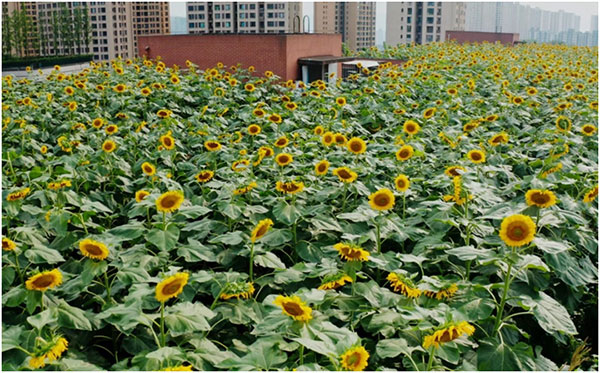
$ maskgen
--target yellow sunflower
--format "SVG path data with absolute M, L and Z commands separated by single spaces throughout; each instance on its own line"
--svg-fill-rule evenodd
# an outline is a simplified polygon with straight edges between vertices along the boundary
M 162 281 L 156 286 L 155 295 L 156 299 L 160 302 L 165 302 L 169 299 L 177 296 L 182 293 L 184 287 L 187 283 L 189 278 L 189 274 L 184 272 L 182 273 L 177 273 L 167 278 Z
M 203 170 L 195 176 L 196 180 L 201 183 L 205 183 L 209 181 L 213 178 L 214 174 L 214 172 L 210 170 Z
M 367 367 L 368 363 L 369 354 L 363 346 L 357 346 L 349 349 L 340 356 L 342 368 L 348 371 L 363 371 Z
M 423 111 L 423 115 L 424 119 L 429 119 L 432 117 L 433 117 L 437 110 L 437 108 L 433 107 L 432 108 L 428 108 Z
M 337 97 L 336 100 L 335 99 L 337 105 L 341 107 L 345 105 L 346 105 L 346 98 L 344 97 Z
M 429 349 L 431 347 L 438 348 L 441 344 L 452 341 L 458 338 L 464 334 L 470 336 L 475 332 L 475 328 L 467 322 L 464 321 L 457 324 L 453 324 L 436 331 L 434 334 L 430 335 L 424 337 L 423 346 L 425 349 Z
M 151 193 L 147 192 L 149 191 L 142 190 L 138 190 L 135 195 L 136 202 L 140 202 Z
M 225 300 L 233 298 L 240 299 L 238 298 L 249 299 L 255 291 L 255 289 L 252 282 L 238 282 L 230 283 L 228 282 L 224 287 L 219 298 Z
M 277 148 L 282 148 L 286 147 L 289 143 L 289 141 L 286 136 L 280 136 L 282 137 L 278 138 L 274 144 L 274 146 L 279 147 Z
M 556 197 L 552 191 L 546 190 L 531 189 L 527 192 L 525 196 L 526 202 L 530 207 L 534 205 L 541 208 L 544 208 L 552 206 L 556 204 Z
M 403 192 L 407 191 L 410 186 L 410 182 L 408 177 L 404 174 L 400 174 L 395 178 L 394 183 L 398 191 Z
M 369 252 L 365 250 L 360 247 L 346 243 L 338 243 L 333 246 L 338 252 L 341 257 L 349 261 L 368 261 L 370 254 Z
M 141 167 L 144 174 L 148 176 L 153 176 L 156 172 L 156 168 L 152 164 L 148 162 L 144 162 Z
M 79 244 L 79 248 L 82 254 L 87 257 L 94 259 L 102 260 L 108 257 L 109 251 L 107 247 L 104 243 L 100 242 L 90 239 L 83 239 Z
M 282 122 L 282 119 L 280 115 L 275 113 L 272 113 L 268 118 L 268 120 L 276 124 L 278 124 Z
M 529 244 L 534 238 L 536 227 L 532 219 L 528 216 L 520 214 L 516 214 L 511 216 L 504 218 L 502 222 L 499 234 L 501 238 L 508 246 L 517 247 Z
M 286 315 L 291 317 L 297 321 L 306 322 L 312 319 L 312 309 L 308 306 L 297 296 L 293 296 L 289 297 L 287 296 L 279 295 L 273 303 L 278 306 L 282 308 L 282 312 Z
M 350 183 L 356 180 L 358 176 L 358 174 L 351 170 L 347 167 L 338 167 L 333 170 L 333 174 L 337 176 L 341 182 Z
M 45 271 L 32 276 L 26 281 L 26 289 L 31 290 L 44 291 L 50 288 L 54 288 L 62 283 L 62 274 L 58 269 L 54 269 L 50 271 Z
M 508 143 L 509 138 L 507 134 L 505 133 L 501 133 L 495 135 L 487 141 L 492 146 L 497 146 L 504 142 L 504 144 Z
M 29 363 L 29 367 L 33 369 L 38 369 L 44 367 L 46 363 L 46 358 L 50 361 L 54 361 L 60 358 L 64 352 L 68 349 L 68 341 L 60 335 L 55 335 L 46 345 L 42 347 L 42 351 L 46 351 L 38 355 L 32 355 Z
M 593 202 L 596 198 L 598 195 L 599 187 L 597 186 L 591 190 L 587 192 L 584 196 L 583 202 L 588 203 Z
M 420 126 L 415 121 L 411 120 L 408 120 L 404 123 L 403 128 L 404 132 L 405 132 L 410 135 L 414 135 L 418 133 L 420 129 Z
M 160 212 L 164 212 L 166 213 L 173 212 L 179 209 L 181 205 L 184 200 L 184 196 L 183 192 L 179 191 L 169 191 L 162 194 L 161 196 L 157 198 L 156 202 L 157 210 Z
M 315 167 L 315 174 L 319 176 L 327 174 L 330 163 L 326 160 L 322 160 L 316 164 Z
M 520 105 L 524 101 L 522 97 L 518 96 L 514 96 L 513 98 L 512 96 L 512 102 L 517 105 Z
M 476 164 L 485 162 L 486 160 L 485 154 L 483 151 L 479 150 L 470 150 L 467 154 L 468 159 L 472 162 Z
M 563 132 L 565 133 L 570 131 L 572 126 L 572 123 L 570 119 L 564 116 L 559 116 L 556 120 L 555 122 L 557 129 L 559 132 Z
M 338 274 L 327 276 L 323 279 L 322 284 L 318 288 L 319 290 L 323 290 L 336 289 L 346 284 L 346 282 L 350 283 L 354 282 L 351 277 L 344 273 L 338 273 Z
M 247 130 L 250 135 L 254 136 L 260 134 L 261 130 L 261 127 L 255 124 L 251 124 L 253 125 L 248 126 Z
M 10 239 L 6 237 L 3 237 L 2 240 L 2 249 L 5 251 L 13 251 L 16 247 L 16 243 Z
M 458 288 L 456 284 L 452 284 L 445 287 L 438 291 L 427 291 L 429 290 L 423 291 L 424 295 L 430 298 L 440 300 L 445 299 L 449 299 L 454 296 L 454 295 L 458 290 Z
M 118 132 L 118 126 L 113 124 L 111 124 L 105 128 L 105 132 L 109 135 L 112 135 Z
M 329 132 L 325 132 L 322 136 L 322 143 L 326 146 L 330 146 L 334 141 L 334 135 L 332 132 L 328 131 Z
M 164 371 L 192 371 L 193 366 L 191 365 L 178 365 L 180 366 L 170 367 L 169 367 L 163 370 Z
M 272 220 L 267 218 L 260 221 L 255 227 L 252 231 L 251 234 L 250 238 L 251 242 L 255 242 L 259 239 L 263 237 L 270 229 L 273 224 L 274 224 Z
M 116 148 L 116 144 L 114 141 L 110 140 L 106 140 L 103 144 L 102 146 L 102 150 L 107 153 L 109 153 L 113 152 Z
M 157 112 L 157 116 L 161 118 L 167 118 L 171 116 L 173 111 L 165 109 L 161 109 Z
M 413 156 L 414 152 L 414 148 L 412 146 L 408 145 L 403 145 L 396 153 L 396 159 L 400 161 L 405 161 L 409 159 Z
M 447 168 L 446 169 L 444 173 L 448 176 L 451 177 L 461 176 L 462 174 L 466 172 L 466 170 L 464 167 L 455 165 L 456 166 L 450 166 Z
M 263 117 L 265 115 L 265 111 L 260 108 L 257 108 L 253 110 L 253 114 L 258 117 Z
M 411 280 L 402 275 L 392 272 L 387 276 L 387 280 L 389 281 L 392 288 L 395 292 L 399 292 L 406 296 L 410 298 L 415 298 L 421 295 L 421 290 L 415 287 Z
M 383 211 L 393 208 L 395 202 L 395 198 L 391 190 L 385 188 L 377 191 L 373 193 L 369 196 L 369 204 L 374 210 Z
M 335 135 L 334 133 L 334 141 L 338 146 L 342 146 L 346 145 L 347 141 L 348 141 L 345 135 L 344 135 L 340 133 L 336 133 Z
M 325 129 L 321 126 L 319 125 L 315 127 L 313 131 L 314 134 L 320 136 L 323 134 L 324 130 Z
M 581 132 L 586 136 L 592 136 L 597 130 L 596 126 L 595 126 L 591 124 L 586 124 L 581 128 Z
M 297 182 L 293 181 L 289 182 L 285 182 L 277 181 L 276 186 L 276 190 L 288 194 L 295 194 L 302 191 L 304 188 L 304 183 L 302 182 Z
M 279 153 L 275 158 L 276 163 L 280 166 L 285 166 L 291 163 L 292 163 L 293 159 L 292 155 L 288 153 Z
M 175 141 L 173 137 L 171 136 L 171 132 L 169 131 L 168 133 L 160 137 L 160 141 L 164 148 L 168 149 L 169 150 L 173 149 L 175 146 Z
M 352 137 L 347 143 L 347 149 L 351 152 L 355 154 L 361 154 L 365 152 L 366 150 L 366 145 L 365 141 L 360 138 L 356 137 Z
M 218 141 L 210 140 L 209 140 L 204 143 L 205 148 L 209 151 L 216 151 L 220 150 L 222 146 L 221 145 Z

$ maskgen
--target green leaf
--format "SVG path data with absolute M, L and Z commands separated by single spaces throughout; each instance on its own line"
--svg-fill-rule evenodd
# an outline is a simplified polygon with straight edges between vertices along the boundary
M 57 308 L 58 324 L 63 327 L 72 329 L 83 330 L 93 330 L 93 327 L 90 321 L 91 317 L 85 312 L 79 308 L 71 306 L 63 300 L 59 300 Z
M 543 329 L 549 333 L 557 332 L 562 332 L 567 334 L 574 335 L 578 333 L 574 324 L 565 308 L 553 298 L 543 292 L 539 292 L 537 298 L 534 298 L 524 295 L 520 297 L 522 303 L 525 307 L 530 308 L 539 324 Z
M 243 232 L 239 231 L 235 231 L 233 232 L 229 232 L 218 236 L 209 241 L 211 243 L 221 243 L 234 246 L 239 244 L 244 241 L 244 239 Z
M 286 269 L 285 265 L 275 254 L 271 252 L 266 252 L 268 253 L 257 255 L 255 258 L 255 264 L 264 267 L 268 268 L 281 269 Z
M 205 261 L 208 262 L 217 262 L 216 254 L 208 247 L 193 239 L 189 238 L 188 240 L 189 244 L 185 246 L 180 247 L 177 251 L 178 255 L 183 257 L 185 261 L 189 263 Z
M 5 289 L 11 288 L 10 287 L 14 280 L 16 273 L 15 269 L 11 267 L 6 267 L 2 268 L 2 288 Z
M 169 251 L 174 248 L 177 244 L 180 234 L 179 230 L 175 225 L 171 224 L 165 231 L 157 229 L 153 229 L 148 233 L 146 237 L 148 242 L 149 242 L 160 249 L 165 251 Z
M 553 241 L 540 237 L 535 237 L 533 242 L 539 249 L 547 253 L 552 254 L 556 254 L 568 250 L 568 246 L 560 242 Z
M 214 312 L 209 309 L 200 303 L 194 303 L 187 302 L 183 303 L 179 303 L 174 306 L 167 308 L 168 312 L 165 316 L 165 322 L 170 333 L 174 335 L 210 330 L 210 325 L 207 319 L 210 319 L 215 316 Z
M 414 351 L 424 351 L 420 346 L 411 347 L 405 339 L 401 338 L 396 338 L 394 339 L 389 339 L 381 340 L 377 345 L 376 350 L 377 354 L 382 358 L 394 358 L 402 354 L 410 357 Z
M 336 354 L 335 346 L 331 345 L 331 342 L 327 343 L 323 341 L 320 341 L 308 338 L 291 338 L 291 340 L 299 343 L 309 349 L 322 355 L 329 356 L 335 356 Z
M 22 343 L 20 339 L 23 332 L 23 328 L 21 325 L 17 325 L 8 327 L 3 324 L 2 327 L 2 352 L 10 350 L 17 347 L 21 347 Z
M 250 352 L 241 358 L 227 359 L 216 366 L 221 368 L 231 370 L 261 370 L 268 371 L 277 370 L 278 366 L 286 362 L 287 360 L 287 354 L 280 349 L 278 345 L 284 341 L 279 337 L 272 337 L 259 339 L 249 347 Z
M 490 259 L 494 257 L 494 252 L 491 250 L 477 249 L 472 246 L 464 246 L 462 247 L 455 248 L 444 251 L 448 254 L 453 255 L 464 261 L 473 260 L 477 259 L 486 260 Z
M 36 314 L 27 318 L 27 322 L 35 328 L 39 330 L 43 328 L 47 324 L 56 322 L 58 318 L 54 314 L 49 308 L 44 311 Z
M 517 356 L 510 347 L 493 339 L 486 339 L 479 342 L 479 347 L 477 350 L 477 361 L 478 363 L 477 368 L 481 371 L 519 371 L 523 370 L 522 366 Z
M 221 202 L 217 204 L 219 211 L 224 215 L 232 219 L 233 220 L 237 220 L 241 215 L 243 211 L 241 207 L 237 205 L 227 202 Z
M 116 241 L 128 241 L 133 240 L 145 234 L 147 230 L 141 222 L 136 224 L 127 224 L 123 225 L 113 228 L 107 232 L 113 235 Z
M 491 299 L 487 298 L 480 298 L 478 297 L 462 303 L 458 303 L 453 305 L 454 311 L 455 312 L 462 316 L 461 319 L 475 321 L 487 319 L 492 313 L 495 308 L 495 304 Z
M 32 263 L 37 264 L 53 264 L 61 262 L 65 260 L 60 253 L 56 250 L 41 246 L 35 246 L 26 251 L 25 250 L 25 255 Z
M 207 214 L 213 210 L 203 206 L 189 206 L 187 207 L 182 207 L 182 208 L 178 210 L 178 214 L 180 214 L 184 216 L 189 219 L 195 219 L 199 217 Z
M 185 355 L 184 355 L 183 351 L 178 348 L 168 347 L 163 347 L 156 350 L 145 355 L 149 359 L 154 359 L 158 360 L 162 362 L 167 362 L 168 360 L 179 361 L 183 360 Z
M 66 358 L 60 358 L 59 370 L 64 371 L 100 371 L 104 370 L 104 369 L 96 365 L 90 363 L 86 361 L 78 359 Z
M 273 207 L 273 214 L 277 221 L 283 223 L 287 225 L 292 225 L 299 218 L 301 214 L 295 206 L 290 205 L 283 201 L 281 201 Z
M 289 230 L 281 229 L 271 229 L 262 239 L 261 237 L 261 242 L 267 246 L 276 247 L 280 246 L 287 242 L 292 241 L 293 235 Z
M 15 307 L 21 305 L 26 298 L 28 293 L 24 286 L 18 286 L 14 287 L 4 294 L 2 296 L 2 302 L 4 306 L 11 307 Z

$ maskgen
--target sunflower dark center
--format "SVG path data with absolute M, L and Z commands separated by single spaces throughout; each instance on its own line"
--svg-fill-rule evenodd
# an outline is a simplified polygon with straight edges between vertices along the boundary
M 407 130 L 408 132 L 412 132 L 415 131 L 415 126 L 411 124 L 407 125 Z
M 521 240 L 525 237 L 528 230 L 526 226 L 523 224 L 519 222 L 515 222 L 510 225 L 509 226 L 507 230 L 507 236 L 512 240 L 517 240 L 515 241 Z
M 534 203 L 539 204 L 543 204 L 547 203 L 550 199 L 550 198 L 547 194 L 537 192 L 533 194 L 531 198 Z
M 362 145 L 358 142 L 354 142 L 351 144 L 351 148 L 352 150 L 357 152 L 361 150 L 362 149 Z
M 390 198 L 386 195 L 382 194 L 378 195 L 374 198 L 374 200 L 375 204 L 379 206 L 385 206 L 390 202 Z
M 587 127 L 584 127 L 584 132 L 589 133 L 593 132 L 593 128 L 589 126 L 585 126 Z
M 179 290 L 181 286 L 181 282 L 177 280 L 170 283 L 169 283 L 163 287 L 162 292 L 165 295 L 170 295 L 174 294 Z
M 149 166 L 145 166 L 144 170 L 145 170 L 146 173 L 150 173 L 152 172 L 152 168 Z
M 94 244 L 88 244 L 85 246 L 85 250 L 89 253 L 93 255 L 102 255 L 102 251 L 100 247 Z
M 161 202 L 162 207 L 166 208 L 170 208 L 174 206 L 176 202 L 176 198 L 174 197 L 165 197 Z
M 283 163 L 287 163 L 289 159 L 287 156 L 280 156 L 279 159 L 280 162 Z
M 351 174 L 348 171 L 344 170 L 340 170 L 338 173 L 339 176 L 343 179 L 347 179 L 351 178 Z
M 300 305 L 294 302 L 283 302 L 283 307 L 286 311 L 288 313 L 293 316 L 299 316 L 303 314 L 303 311 Z
M 408 158 L 409 154 L 409 151 L 404 149 L 405 150 L 401 150 L 399 154 L 401 158 Z
M 318 171 L 320 172 L 324 172 L 326 168 L 326 165 L 324 164 L 320 164 L 318 167 Z
M 476 152 L 474 153 L 472 153 L 471 158 L 474 160 L 480 160 L 482 158 L 480 153 Z
M 400 189 L 404 188 L 405 186 L 405 181 L 403 180 L 398 180 L 397 185 Z
M 266 233 L 268 229 L 268 225 L 264 224 L 266 225 L 261 225 L 257 231 L 256 236 L 258 238 L 259 238 L 266 234 Z
M 47 287 L 53 283 L 54 277 L 51 275 L 44 275 L 33 281 L 33 283 L 34 285 L 39 288 L 43 288 Z

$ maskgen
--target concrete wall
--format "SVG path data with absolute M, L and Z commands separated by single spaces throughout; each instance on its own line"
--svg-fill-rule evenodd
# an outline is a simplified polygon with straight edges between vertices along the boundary
M 154 58 L 161 56 L 163 61 L 169 66 L 176 64 L 183 67 L 188 59 L 203 69 L 213 67 L 220 61 L 228 67 L 240 63 L 245 68 L 251 65 L 256 68 L 256 72 L 261 74 L 265 71 L 270 70 L 283 79 L 302 79 L 297 62 L 298 58 L 324 55 L 341 56 L 341 34 L 213 34 L 211 35 L 179 35 L 139 36 L 138 45 L 139 55 Z
M 508 44 L 512 45 L 519 40 L 519 34 L 509 33 L 478 32 L 462 31 L 446 31 L 446 40 L 451 41 L 453 40 L 461 44 L 464 43 L 481 43 L 485 41 L 492 43 L 499 41 L 503 44 Z

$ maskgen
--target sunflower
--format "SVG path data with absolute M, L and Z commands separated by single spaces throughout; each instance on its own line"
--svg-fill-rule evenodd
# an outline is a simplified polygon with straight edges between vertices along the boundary
M 210 170 L 204 170 L 199 173 L 195 175 L 196 180 L 201 183 L 205 183 L 209 181 L 213 178 L 214 174 L 214 172 Z
M 263 237 L 269 230 L 273 224 L 272 220 L 267 218 L 260 221 L 259 222 L 252 231 L 251 233 L 251 237 L 250 238 L 251 242 L 254 242 Z
M 322 143 L 326 146 L 330 146 L 334 141 L 334 135 L 332 132 L 328 131 L 322 135 Z
M 268 120 L 276 124 L 278 124 L 282 122 L 282 119 L 280 115 L 275 113 L 271 113 L 273 114 L 269 115 Z
M 394 183 L 398 191 L 403 192 L 407 191 L 410 186 L 410 182 L 408 177 L 404 174 L 400 174 L 395 178 Z
M 522 97 L 518 96 L 514 96 L 513 98 L 512 96 L 512 102 L 517 105 L 520 105 L 524 101 Z
M 111 153 L 112 152 L 116 149 L 116 145 L 114 141 L 110 140 L 106 140 L 103 144 L 102 146 L 102 150 L 107 153 Z
M 29 290 L 45 291 L 49 288 L 54 288 L 62 283 L 62 274 L 58 269 L 54 269 L 50 271 L 45 271 L 32 276 L 26 281 L 26 288 Z
M 420 126 L 415 121 L 411 120 L 408 120 L 404 123 L 403 128 L 404 132 L 405 132 L 410 135 L 414 135 L 418 133 L 420 129 Z
M 424 119 L 429 119 L 435 115 L 437 108 L 433 107 L 432 108 L 428 108 L 423 111 L 423 115 Z
M 447 168 L 446 169 L 444 173 L 448 176 L 450 177 L 461 176 L 464 172 L 465 174 L 466 170 L 464 167 L 455 165 L 456 166 L 450 166 Z M 458 172 L 461 171 L 463 172 Z
M 30 188 L 27 187 L 16 192 L 10 193 L 7 196 L 7 201 L 11 202 L 23 199 L 30 193 Z
M 167 118 L 171 116 L 172 112 L 173 111 L 165 109 L 161 109 L 157 111 L 157 116 L 161 118 Z
M 354 282 L 351 277 L 344 273 L 340 273 L 336 274 L 327 276 L 323 279 L 322 284 L 318 288 L 319 290 L 323 290 L 336 289 L 346 284 L 346 282 L 350 283 Z
M 485 154 L 483 151 L 479 150 L 470 150 L 467 154 L 468 159 L 472 161 L 472 162 L 476 164 L 485 162 L 486 158 L 485 159 Z
M 464 125 L 463 127 L 463 131 L 465 132 L 469 132 L 479 127 L 479 123 L 480 124 L 478 120 L 472 120 Z
M 118 126 L 113 124 L 111 124 L 105 128 L 105 132 L 109 135 L 116 134 L 114 133 L 118 132 Z
M 104 243 L 100 242 L 90 239 L 83 239 L 79 244 L 79 248 L 82 254 L 87 257 L 94 259 L 102 260 L 108 257 L 109 251 L 107 247 Z
M 339 167 L 333 170 L 333 174 L 337 176 L 341 182 L 350 183 L 356 180 L 358 176 L 355 172 L 346 167 Z
M 244 194 L 250 191 L 259 185 L 255 182 L 251 182 L 251 183 L 244 187 L 236 189 L 233 192 L 234 195 L 239 195 Z
M 507 134 L 503 132 L 504 133 L 497 134 L 488 140 L 488 143 L 492 146 L 497 146 L 504 142 L 504 144 L 508 143 L 509 138 Z
M 528 87 L 526 91 L 528 95 L 532 96 L 537 94 L 538 92 L 536 88 L 534 87 Z
M 288 153 L 279 153 L 275 158 L 276 163 L 280 166 L 285 166 L 291 163 L 292 163 L 293 159 L 292 155 Z
M 238 282 L 230 283 L 228 282 L 224 287 L 221 292 L 220 299 L 227 300 L 233 298 L 239 299 L 240 298 L 247 299 L 251 297 L 255 290 L 253 283 L 245 282 Z
M 598 194 L 598 190 L 599 190 L 598 186 L 596 186 L 585 194 L 584 197 L 583 202 L 588 203 L 592 202 L 597 198 Z
M 423 347 L 428 350 L 431 347 L 438 348 L 441 344 L 452 341 L 458 338 L 464 334 L 470 336 L 475 332 L 475 328 L 467 322 L 464 321 L 457 324 L 455 323 L 443 328 L 436 331 L 431 335 L 425 336 L 423 342 Z
M 366 145 L 365 141 L 360 138 L 356 137 L 352 137 L 347 143 L 347 149 L 351 152 L 358 155 L 364 153 L 366 150 Z
M 452 284 L 445 287 L 438 291 L 427 291 L 429 290 L 423 291 L 424 295 L 430 298 L 440 300 L 445 299 L 449 299 L 454 296 L 454 295 L 458 290 L 458 288 L 456 284 Z
M 293 111 L 296 109 L 297 109 L 298 105 L 296 103 L 292 102 L 287 102 L 285 105 L 285 106 L 288 110 Z
M 276 186 L 276 190 L 288 194 L 295 194 L 303 190 L 304 186 L 303 182 L 297 182 L 293 181 L 289 182 L 285 182 L 277 181 Z
M 10 239 L 6 237 L 3 237 L 2 240 L 2 249 L 5 251 L 13 251 L 16 247 L 16 243 Z
M 73 87 L 69 86 L 65 87 L 64 90 L 65 94 L 69 95 L 69 96 L 74 94 L 75 90 Z
M 149 176 L 153 176 L 156 172 L 156 168 L 152 164 L 148 162 L 144 162 L 141 167 L 142 170 L 145 175 Z
M 73 101 L 71 102 L 69 102 L 68 107 L 71 112 L 75 111 L 76 110 L 78 106 L 77 102 Z
M 326 160 L 322 160 L 315 165 L 315 174 L 319 176 L 327 174 L 330 163 Z
M 458 92 L 456 88 L 452 87 L 448 89 L 447 90 L 446 92 L 451 95 L 456 95 Z
M 151 94 L 152 92 L 152 91 L 149 87 L 145 87 L 140 90 L 142 91 L 140 91 L 143 96 L 147 96 Z
M 581 128 L 581 132 L 586 136 L 592 136 L 597 130 L 596 126 L 595 126 L 591 124 L 586 124 Z
M 393 208 L 395 202 L 395 198 L 391 190 L 385 188 L 377 191 L 373 193 L 369 196 L 369 205 L 374 209 L 380 211 L 384 211 Z
M 351 348 L 347 350 L 340 356 L 342 368 L 348 371 L 363 371 L 367 367 L 368 363 L 369 354 L 363 346 L 357 346 Z
M 312 309 L 308 306 L 297 296 L 291 296 L 291 297 L 279 295 L 273 303 L 278 306 L 282 308 L 282 312 L 286 315 L 291 317 L 297 321 L 306 322 L 312 319 Z
M 150 194 L 148 191 L 142 190 L 138 190 L 135 194 L 135 199 L 137 203 L 139 203 L 146 197 Z
M 265 146 L 261 146 L 258 151 L 260 153 L 264 153 L 264 157 L 269 157 L 274 155 L 274 151 L 272 148 Z
M 337 97 L 335 101 L 338 106 L 343 107 L 345 104 L 346 106 L 346 98 L 344 97 Z
M 218 141 L 210 140 L 209 140 L 204 143 L 205 148 L 209 151 L 216 151 L 220 150 L 222 146 L 221 145 Z
M 548 190 L 531 189 L 527 192 L 525 196 L 526 202 L 530 207 L 534 205 L 541 208 L 544 208 L 552 206 L 556 204 L 556 198 L 553 192 Z
M 412 146 L 408 145 L 403 145 L 396 153 L 396 159 L 400 161 L 405 161 L 409 159 L 413 156 L 414 152 L 414 148 Z
M 165 279 L 159 283 L 156 287 L 155 295 L 156 299 L 160 302 L 165 302 L 169 299 L 177 296 L 182 293 L 184 286 L 188 283 L 189 274 L 184 272 L 180 273 L 177 273 Z
M 280 136 L 282 137 L 278 138 L 274 144 L 274 146 L 279 147 L 277 148 L 282 148 L 286 147 L 289 143 L 289 141 L 286 136 Z
M 170 367 L 169 367 L 163 370 L 164 371 L 192 371 L 193 366 L 191 365 L 178 365 L 180 366 Z
M 392 272 L 387 276 L 387 280 L 390 281 L 392 289 L 396 292 L 399 292 L 406 296 L 410 298 L 415 298 L 421 295 L 421 290 L 415 287 L 409 279 L 402 275 Z
M 118 93 L 126 92 L 127 86 L 123 84 L 119 84 L 114 87 L 113 88 L 114 91 Z
M 499 234 L 501 238 L 508 246 L 517 247 L 529 244 L 534 238 L 536 226 L 532 219 L 528 216 L 520 214 L 516 214 L 505 218 L 502 221 Z
M 164 212 L 166 213 L 173 212 L 179 209 L 181 205 L 184 200 L 184 196 L 183 192 L 179 191 L 169 191 L 162 194 L 161 196 L 157 198 L 156 202 L 157 210 L 160 212 Z
M 333 246 L 338 252 L 341 257 L 349 261 L 368 261 L 370 254 L 369 252 L 365 250 L 360 247 L 346 243 L 338 243 Z
M 265 111 L 260 108 L 257 108 L 253 110 L 253 114 L 258 117 L 263 117 L 265 115 Z
M 563 132 L 565 133 L 570 131 L 572 126 L 572 123 L 570 119 L 564 116 L 559 116 L 556 120 L 555 122 L 557 129 L 559 132 Z
M 324 130 L 325 129 L 321 126 L 319 125 L 315 127 L 313 131 L 314 134 L 320 136 L 323 134 Z
M 254 136 L 260 134 L 261 130 L 261 127 L 255 124 L 251 124 L 253 125 L 248 126 L 247 130 L 250 135 Z
M 171 131 L 168 132 L 168 133 L 162 136 L 160 136 L 160 139 L 159 139 L 163 147 L 169 150 L 173 149 L 175 146 L 175 141 L 173 137 L 171 135 Z
M 347 141 L 348 141 L 345 135 L 344 135 L 340 133 L 335 133 L 334 136 L 334 141 L 338 146 L 342 146 L 346 145 Z
M 46 363 L 45 360 L 54 361 L 60 358 L 64 352 L 68 349 L 68 341 L 60 335 L 55 335 L 51 341 L 46 343 L 45 346 L 40 346 L 40 351 L 32 356 L 29 362 L 29 367 L 33 369 L 38 369 L 44 367 Z

